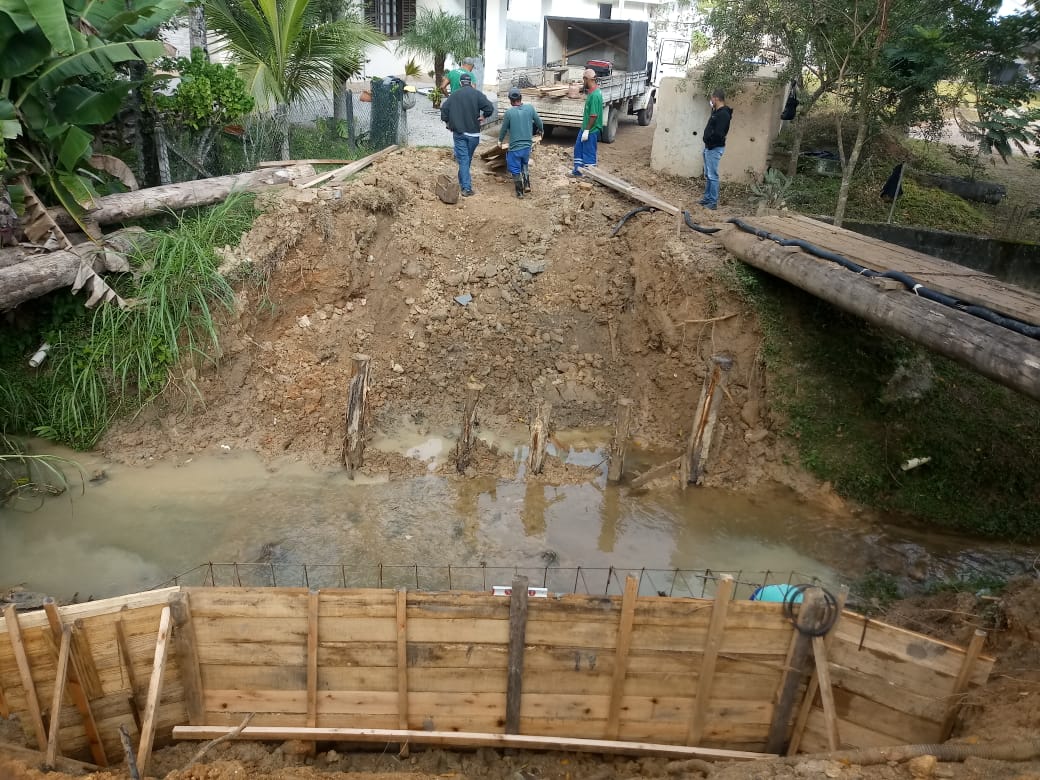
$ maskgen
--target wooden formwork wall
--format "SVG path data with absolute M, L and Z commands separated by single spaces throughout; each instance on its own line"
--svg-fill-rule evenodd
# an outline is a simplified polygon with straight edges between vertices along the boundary
M 175 631 L 157 712 L 157 741 L 169 737 L 173 725 L 236 726 L 252 712 L 251 726 L 388 729 L 512 733 L 765 751 L 798 634 L 779 604 L 731 600 L 638 597 L 633 578 L 624 597 L 573 595 L 527 600 L 521 675 L 510 667 L 511 599 L 483 593 L 274 588 L 177 588 L 59 609 L 62 619 L 84 635 L 99 684 L 90 701 L 109 759 L 119 757 L 118 725 L 134 728 L 131 679 L 118 651 L 116 623 L 121 622 L 128 639 L 139 705 L 149 684 L 161 609 L 172 599 L 186 607 Z M 802 752 L 826 749 L 832 728 L 846 747 L 940 741 L 946 737 L 962 692 L 987 680 L 993 660 L 977 656 L 981 642 L 967 651 L 845 612 L 817 652 L 826 658 L 828 708 L 803 683 L 782 730 Z M 43 613 L 25 613 L 19 619 L 41 708 L 48 709 L 56 668 L 56 646 Z M 27 735 L 26 701 L 5 622 L 0 622 L 0 683 L 8 709 L 20 715 Z M 89 757 L 83 719 L 68 702 L 61 710 L 63 754 Z

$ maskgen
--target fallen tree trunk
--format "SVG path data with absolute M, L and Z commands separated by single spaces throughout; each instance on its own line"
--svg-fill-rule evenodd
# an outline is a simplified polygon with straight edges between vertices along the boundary
M 1040 341 L 999 326 L 956 309 L 933 302 L 903 289 L 881 292 L 873 280 L 853 273 L 827 261 L 819 260 L 792 247 L 783 247 L 731 227 L 715 235 L 730 252 L 742 260 L 870 322 L 893 331 L 1034 399 L 1040 400 Z
M 83 218 L 101 225 L 130 221 L 167 211 L 210 205 L 223 201 L 235 192 L 254 192 L 268 187 L 291 183 L 295 180 L 315 175 L 311 165 L 297 165 L 274 169 L 269 168 L 238 174 L 148 188 L 126 193 L 120 193 L 99 197 L 92 208 L 87 211 Z M 63 229 L 73 229 L 76 225 L 67 214 L 59 210 L 52 210 L 51 214 Z
M 0 250 L 0 269 L 19 264 L 40 255 L 33 253 L 32 249 L 20 247 L 5 247 Z
M 974 181 L 952 176 L 922 172 L 915 170 L 912 175 L 920 184 L 954 194 L 964 199 L 993 205 L 997 205 L 1006 195 L 1007 191 L 1005 186 L 997 183 L 981 181 Z

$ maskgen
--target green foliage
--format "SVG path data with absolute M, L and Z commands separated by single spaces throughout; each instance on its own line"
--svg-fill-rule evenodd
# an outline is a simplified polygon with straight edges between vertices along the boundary
M 456 62 L 461 62 L 464 58 L 477 56 L 479 52 L 479 42 L 471 25 L 463 16 L 449 13 L 441 9 L 420 8 L 415 19 L 404 31 L 396 46 L 397 53 L 432 58 L 434 65 L 434 84 L 439 87 L 445 71 L 445 60 L 450 54 Z
M 47 494 L 56 495 L 65 492 L 71 485 L 67 472 L 77 472 L 82 490 L 86 480 L 82 467 L 74 461 L 57 456 L 32 454 L 19 440 L 0 434 L 0 506 L 7 506 L 18 500 L 37 499 L 41 501 Z
M 404 77 L 414 79 L 422 75 L 422 68 L 418 63 L 415 58 L 411 58 L 405 63 Z
M 439 108 L 444 98 L 444 93 L 436 85 L 428 94 L 428 98 L 430 99 L 433 108 Z
M 5 0 L 0 20 L 0 85 L 0 130 L 6 142 L 7 165 L 17 173 L 25 171 L 36 178 L 36 188 L 49 192 L 75 217 L 96 194 L 95 184 L 103 179 L 90 171 L 93 136 L 87 129 L 105 123 L 114 116 L 132 85 L 125 70 L 132 63 L 148 62 L 164 54 L 162 43 L 142 38 L 173 16 L 179 6 L 179 0 L 131 0 L 127 3 L 84 3 L 79 0 Z
M 979 120 L 970 124 L 969 137 L 978 142 L 981 150 L 987 153 L 996 152 L 1006 164 L 1015 149 L 1027 155 L 1026 145 L 1040 143 L 1040 132 L 1037 128 L 1040 121 L 1040 109 L 1026 109 L 1029 96 L 1019 87 L 1012 86 L 1004 88 L 995 87 L 979 92 L 976 104 Z
M 211 127 L 221 127 L 247 114 L 254 108 L 255 100 L 246 91 L 244 82 L 238 77 L 234 67 L 210 62 L 202 49 L 194 49 L 190 58 L 165 59 L 158 64 L 161 69 L 176 72 L 181 79 L 171 95 L 156 93 L 155 100 L 157 108 L 175 121 L 195 130 Z
M 850 593 L 862 606 L 868 614 L 875 614 L 883 611 L 902 598 L 898 582 L 894 576 L 877 570 L 869 572 L 855 582 L 850 587 Z
M 967 178 L 971 181 L 975 181 L 978 176 L 985 168 L 985 164 L 981 159 L 981 150 L 977 147 L 969 145 L 962 145 L 958 147 L 947 146 L 946 151 L 956 164 L 967 168 Z
M 786 205 L 786 201 L 794 180 L 775 168 L 768 168 L 761 182 L 753 182 L 751 186 L 752 198 L 752 203 L 770 208 L 782 208 Z

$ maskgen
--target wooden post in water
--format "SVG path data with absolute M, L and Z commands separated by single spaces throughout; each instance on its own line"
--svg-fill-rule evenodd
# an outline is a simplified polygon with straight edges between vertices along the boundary
M 466 398 L 462 426 L 456 448 L 456 467 L 458 473 L 463 474 L 470 464 L 472 447 L 476 437 L 474 431 L 474 427 L 476 423 L 476 409 L 480 393 L 485 388 L 483 384 L 471 382 L 466 385 Z
M 769 729 L 766 749 L 766 753 L 783 754 L 788 741 L 788 729 L 791 723 L 797 695 L 808 669 L 813 638 L 812 633 L 818 626 L 824 613 L 824 599 L 822 591 L 817 587 L 806 589 L 803 601 L 799 608 L 789 661 L 783 675 L 778 694 L 778 700 Z
M 520 734 L 520 717 L 523 682 L 523 666 L 528 608 L 528 577 L 521 575 L 515 575 L 512 581 L 510 600 L 509 635 L 507 678 L 507 693 L 505 727 L 505 734 Z
M 617 482 L 621 480 L 624 467 L 624 462 L 630 433 L 633 403 L 631 399 L 622 397 L 617 400 L 617 406 L 615 430 L 609 453 L 608 481 Z
M 724 386 L 733 362 L 732 358 L 717 355 L 712 357 L 711 366 L 706 374 L 685 455 L 680 461 L 680 483 L 684 490 L 688 484 L 700 484 L 707 463 Z
M 361 353 L 353 355 L 353 374 L 349 385 L 346 415 L 346 427 L 343 451 L 344 464 L 350 479 L 354 478 L 355 473 L 363 464 L 363 460 L 367 419 L 367 398 L 369 386 L 369 373 L 370 357 Z
M 546 401 L 541 401 L 538 405 L 535 416 L 530 427 L 531 436 L 529 449 L 528 464 L 529 473 L 540 474 L 544 466 L 545 454 L 550 435 L 550 422 L 552 405 Z

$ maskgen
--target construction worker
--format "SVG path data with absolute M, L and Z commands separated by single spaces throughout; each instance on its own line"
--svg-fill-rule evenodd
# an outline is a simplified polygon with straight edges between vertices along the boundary
M 598 86 L 597 73 L 590 68 L 583 71 L 583 80 L 586 93 L 582 125 L 574 147 L 573 171 L 568 175 L 575 177 L 581 177 L 581 167 L 597 165 L 597 145 L 600 133 L 603 127 L 604 106 L 602 93 Z
M 473 88 L 470 73 L 464 72 L 460 77 L 460 86 L 441 105 L 441 118 L 453 135 L 454 156 L 458 164 L 458 179 L 462 197 L 469 197 L 474 195 L 470 170 L 472 157 L 479 143 L 481 125 L 494 114 L 494 107 L 483 93 Z
M 513 179 L 517 197 L 522 199 L 525 192 L 531 192 L 529 169 L 529 162 L 535 134 L 541 134 L 544 129 L 542 121 L 533 105 L 522 103 L 522 94 L 519 88 L 513 87 L 507 92 L 511 107 L 504 114 L 499 135 L 500 144 L 507 149 L 506 158 L 507 168 Z M 503 143 L 508 134 L 509 144 Z
M 450 71 L 443 77 L 440 87 L 441 93 L 445 95 L 453 93 L 459 89 L 460 83 L 460 78 L 463 73 L 471 74 L 476 64 L 476 58 L 468 57 L 463 60 L 461 66 Z

